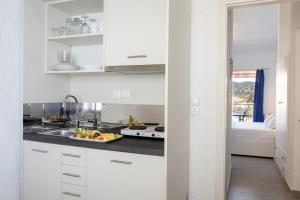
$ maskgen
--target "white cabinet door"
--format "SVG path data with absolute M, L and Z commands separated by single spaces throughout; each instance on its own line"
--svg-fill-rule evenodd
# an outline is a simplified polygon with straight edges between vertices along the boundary
M 165 64 L 166 44 L 166 32 L 167 28 L 166 24 L 167 10 L 167 4 L 166 0 L 110 0 L 105 3 L 106 22 L 105 41 L 105 60 L 106 66 L 136 65 L 159 64 Z
M 299 174 L 297 178 L 298 179 L 299 179 L 300 171 L 300 147 L 299 149 L 300 143 L 300 30 L 297 31 L 296 39 L 296 43 L 295 62 L 295 91 L 294 89 L 295 95 L 295 105 L 294 109 L 295 113 L 294 118 L 294 122 L 293 141 L 293 160 L 294 170 Z M 299 180 L 294 182 L 298 182 L 297 189 L 300 190 L 300 181 Z
M 287 137 L 288 123 L 287 119 L 288 115 L 288 109 L 287 105 L 288 99 L 288 70 L 290 63 L 289 61 L 290 57 L 289 55 L 286 55 L 283 59 L 279 61 L 277 65 L 276 80 L 276 102 L 277 100 L 276 109 L 277 130 L 276 139 L 277 145 L 279 145 L 286 153 L 287 151 Z
M 34 142 L 24 141 L 24 175 L 23 180 L 24 196 L 24 200 L 59 200 L 61 195 L 60 194 L 60 151 L 59 147 L 50 144 Z
M 164 171 L 164 158 L 162 157 L 132 154 L 116 152 L 100 151 L 88 151 L 87 156 L 87 199 L 90 200 L 165 200 L 166 182 L 166 177 Z

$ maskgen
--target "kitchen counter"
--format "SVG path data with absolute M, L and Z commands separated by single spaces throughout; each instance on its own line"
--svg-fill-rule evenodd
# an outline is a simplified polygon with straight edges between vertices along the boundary
M 164 156 L 164 140 L 159 139 L 130 137 L 125 136 L 119 140 L 114 141 L 110 143 L 103 144 L 99 143 L 88 142 L 72 140 L 68 138 L 64 137 L 47 135 L 32 133 L 23 133 L 23 139 L 26 140 L 40 142 L 55 144 L 62 145 L 79 147 L 96 149 L 112 151 L 116 151 L 130 153 L 150 155 L 157 156 Z

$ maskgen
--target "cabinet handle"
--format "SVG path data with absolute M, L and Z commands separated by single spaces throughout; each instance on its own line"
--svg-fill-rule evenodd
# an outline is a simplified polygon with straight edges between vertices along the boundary
M 49 152 L 46 150 L 36 149 L 32 149 L 33 152 L 44 153 L 45 154 Z
M 279 101 L 278 104 L 283 104 L 285 102 Z
M 62 173 L 62 175 L 71 177 L 80 178 L 81 178 L 81 175 L 78 175 L 70 173 Z
M 115 163 L 128 165 L 132 165 L 132 162 L 127 161 L 115 160 L 111 160 L 112 163 Z
M 66 195 L 80 198 L 81 196 L 82 195 L 74 193 L 68 192 L 63 192 L 64 195 Z
M 82 158 L 81 157 L 80 155 L 71 154 L 65 153 L 61 154 L 66 157 L 78 158 Z
M 133 55 L 131 56 L 127 56 L 128 59 L 141 58 L 145 58 L 148 56 L 146 55 Z

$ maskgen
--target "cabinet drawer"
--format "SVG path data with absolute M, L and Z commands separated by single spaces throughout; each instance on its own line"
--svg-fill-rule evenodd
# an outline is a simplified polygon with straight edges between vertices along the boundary
M 71 148 L 62 148 L 61 157 L 63 165 L 64 164 L 78 166 L 85 167 L 86 165 L 86 152 L 84 150 L 77 148 L 73 148 L 69 147 Z
M 275 151 L 275 159 L 280 160 L 285 166 L 286 164 L 287 159 L 286 157 L 286 153 L 284 152 L 283 151 L 279 146 L 276 146 Z
M 67 183 L 81 186 L 85 186 L 86 184 L 86 169 L 82 167 L 78 167 L 66 165 L 63 165 L 62 168 L 61 180 L 63 183 Z
M 62 200 L 86 200 L 86 189 L 83 187 L 67 184 L 62 184 Z

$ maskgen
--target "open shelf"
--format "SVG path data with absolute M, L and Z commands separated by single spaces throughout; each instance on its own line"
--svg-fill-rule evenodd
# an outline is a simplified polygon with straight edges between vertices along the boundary
M 104 36 L 102 31 L 95 33 L 83 34 L 52 36 L 53 28 L 61 28 L 66 26 L 66 18 L 80 18 L 84 15 L 96 20 L 99 26 L 99 30 L 103 30 L 104 16 L 104 0 L 63 0 L 51 1 L 47 0 L 45 16 L 46 40 L 46 51 L 45 74 L 75 74 L 98 73 L 103 73 L 103 69 L 81 70 L 82 69 L 74 70 L 65 70 L 59 71 L 55 70 L 51 67 L 58 63 L 58 55 L 64 51 L 68 51 L 71 55 L 71 60 L 74 65 L 81 66 L 92 63 L 94 65 L 99 66 L 103 66 L 103 44 Z
M 103 35 L 103 33 L 95 33 L 91 34 L 85 34 L 71 35 L 48 37 L 48 41 L 52 41 L 57 42 L 68 45 L 72 45 L 89 44 L 97 44 L 101 43 Z
M 59 10 L 72 16 L 79 15 L 81 15 L 89 13 L 96 13 L 103 9 L 103 1 L 99 0 L 57 0 L 59 1 L 54 1 L 48 2 L 48 6 L 51 6 Z
M 48 70 L 44 72 L 47 74 L 78 74 L 93 73 L 102 73 L 106 72 L 102 69 L 97 69 L 95 70 L 52 70 L 54 71 Z

